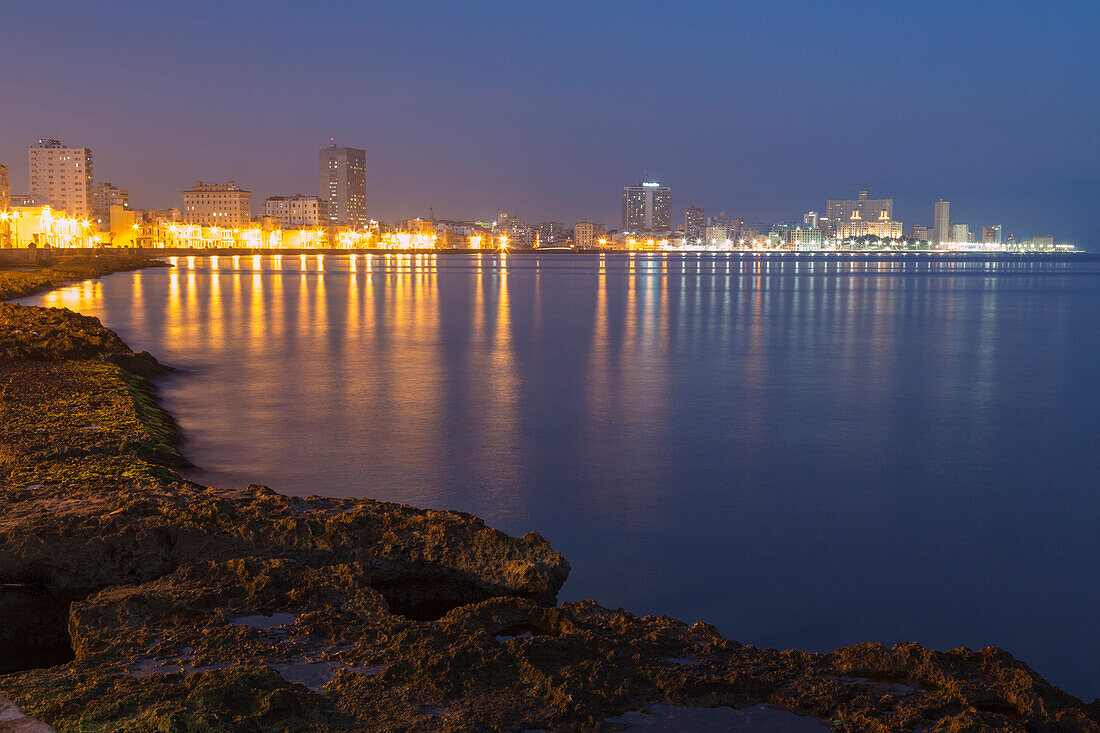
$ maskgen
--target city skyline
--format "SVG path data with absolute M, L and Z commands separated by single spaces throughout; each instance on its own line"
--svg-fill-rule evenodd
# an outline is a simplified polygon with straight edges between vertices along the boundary
M 413 217 L 486 218 L 501 208 L 529 220 L 617 222 L 621 187 L 647 173 L 673 188 L 673 222 L 690 205 L 766 221 L 789 221 L 863 185 L 896 199 L 898 220 L 932 226 L 931 203 L 940 198 L 952 201 L 952 218 L 978 226 L 1003 222 L 1017 236 L 1048 234 L 1094 249 L 1100 244 L 1089 209 L 1100 190 L 1094 171 L 1100 151 L 1089 133 L 1100 100 L 1077 68 L 1097 53 L 1083 36 L 1100 9 L 1056 3 L 1041 8 L 1010 3 L 989 11 L 954 7 L 886 8 L 867 3 L 757 11 L 696 2 L 658 23 L 645 3 L 629 15 L 616 5 L 462 9 L 423 3 L 371 12 L 325 3 L 295 23 L 252 2 L 185 12 L 161 8 L 109 18 L 76 4 L 48 3 L 7 11 L 10 40 L 0 53 L 20 74 L 9 77 L 0 150 L 15 192 L 27 191 L 23 151 L 38 138 L 52 137 L 94 149 L 96 178 L 128 190 L 135 208 L 178 207 L 178 195 L 192 180 L 235 181 L 253 192 L 254 207 L 269 196 L 316 193 L 316 151 L 330 139 L 368 151 L 368 215 L 388 221 Z M 112 42 L 79 51 L 56 45 L 56 38 L 78 32 Z M 48 28 L 38 22 L 44 13 L 55 17 Z
M 178 210 L 185 225 L 249 227 L 266 217 L 282 218 L 285 228 L 332 226 L 361 230 L 380 220 L 370 218 L 366 195 L 366 150 L 352 147 L 339 147 L 331 137 L 328 145 L 319 149 L 319 195 L 296 193 L 292 195 L 275 194 L 256 200 L 232 180 L 225 184 L 205 184 L 200 179 L 181 193 L 183 204 Z M 7 168 L 0 163 L 2 196 L 46 205 L 78 220 L 92 218 L 108 223 L 110 203 L 141 212 L 141 207 L 130 207 L 130 193 L 108 181 L 93 180 L 91 160 L 94 156 L 91 147 L 73 148 L 56 139 L 40 139 L 28 148 L 29 193 L 12 192 Z M 867 186 L 862 186 L 856 199 L 827 199 L 820 229 L 816 209 L 803 214 L 803 222 L 818 232 L 811 240 L 818 243 L 821 231 L 840 240 L 868 235 L 883 239 L 926 238 L 933 243 L 1025 241 L 1029 238 L 1004 232 L 1004 224 L 979 224 L 971 231 L 969 223 L 949 222 L 948 201 L 938 198 L 933 207 L 932 227 L 915 222 L 906 227 L 892 216 L 894 198 L 872 199 Z M 621 233 L 676 233 L 710 242 L 712 236 L 700 236 L 703 229 L 710 231 L 715 217 L 693 204 L 672 206 L 670 188 L 656 181 L 642 181 L 622 188 Z M 61 182 L 60 196 L 54 189 L 53 175 L 47 185 L 45 173 L 65 165 L 78 151 L 77 175 L 69 186 L 89 193 L 82 206 L 65 205 L 72 195 Z M 803 229 L 793 217 L 767 222 L 775 230 Z M 544 216 L 537 225 L 533 219 L 525 224 L 535 229 L 546 225 L 567 226 Z M 439 221 L 490 221 L 493 217 L 439 217 Z M 688 226 L 691 216 L 701 216 L 706 227 Z M 170 206 L 146 210 L 160 215 L 178 207 Z M 499 209 L 498 214 L 523 223 L 523 218 Z M 732 221 L 723 210 L 718 216 L 724 226 Z M 42 168 L 45 153 L 50 153 L 49 168 Z M 1056 240 L 1057 235 L 1041 235 L 1032 238 Z M 677 225 L 677 212 L 683 212 L 683 226 Z M 921 230 L 929 232 L 926 237 L 912 233 Z M 607 225 L 597 222 L 597 226 L 607 232 Z M 734 217 L 742 226 L 746 217 Z M 987 235 L 996 230 L 995 241 Z

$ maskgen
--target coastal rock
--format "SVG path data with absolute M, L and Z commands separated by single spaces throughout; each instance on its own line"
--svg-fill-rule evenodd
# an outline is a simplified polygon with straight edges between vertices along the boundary
M 286 559 L 239 558 L 227 561 L 192 563 L 149 583 L 108 589 L 73 604 L 69 626 L 77 659 L 67 665 L 0 678 L 0 686 L 34 714 L 57 723 L 61 730 L 101 726 L 140 730 L 212 728 L 231 730 L 495 730 L 612 728 L 606 720 L 630 711 L 662 706 L 747 708 L 764 704 L 820 720 L 841 731 L 1100 731 L 1095 709 L 1051 686 L 1023 664 L 998 649 L 934 652 L 914 644 L 854 646 L 826 654 L 758 649 L 725 639 L 711 627 L 658 616 L 639 617 L 587 601 L 550 607 L 517 597 L 497 597 L 459 607 L 435 620 L 414 620 L 392 612 L 383 595 L 369 587 L 369 569 L 361 563 L 309 565 Z M 267 721 L 247 729 L 241 717 L 245 710 Z
M 158 374 L 167 370 L 148 352 L 135 353 L 113 332 L 103 327 L 98 318 L 78 314 L 68 309 L 31 307 L 0 303 L 0 358 L 52 361 L 102 359 L 144 375 Z
M 535 532 L 516 539 L 485 526 L 481 519 L 462 513 L 424 510 L 365 499 L 288 498 L 260 485 L 240 490 L 208 489 L 177 481 L 166 485 L 147 484 L 104 491 L 87 491 L 78 498 L 67 492 L 59 496 L 49 487 L 13 499 L 0 496 L 0 506 L 7 505 L 0 519 L 0 577 L 34 580 L 58 591 L 87 590 L 146 580 L 162 575 L 188 561 L 253 556 L 289 558 L 308 563 L 361 562 L 369 572 L 370 582 L 412 615 L 437 614 L 452 606 L 498 595 L 518 595 L 550 602 L 568 575 L 568 562 Z

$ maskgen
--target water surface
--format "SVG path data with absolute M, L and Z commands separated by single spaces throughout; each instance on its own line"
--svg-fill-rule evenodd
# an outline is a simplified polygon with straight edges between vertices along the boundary
M 768 258 L 740 255 L 560 256 L 472 255 L 178 258 L 176 268 L 123 273 L 23 300 L 97 315 L 128 342 L 185 371 L 161 382 L 162 398 L 184 429 L 197 480 L 228 487 L 261 482 L 287 493 L 362 496 L 472 512 L 511 534 L 537 530 L 572 561 L 573 572 L 560 597 L 713 622 L 727 636 L 753 645 L 825 650 L 866 640 L 914 640 L 936 648 L 1003 646 L 1055 683 L 1089 700 L 1100 694 L 1098 479 L 1100 316 L 1100 261 L 962 261 L 909 257 L 872 259 Z

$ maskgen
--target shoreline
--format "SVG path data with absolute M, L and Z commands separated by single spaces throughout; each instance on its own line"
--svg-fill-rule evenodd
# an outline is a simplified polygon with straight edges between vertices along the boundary
M 171 417 L 156 404 L 155 388 L 146 378 L 163 369 L 151 354 L 138 355 L 96 320 L 63 310 L 0 303 L 0 585 L 0 613 L 19 622 L 0 631 L 0 662 L 22 643 L 27 660 L 53 644 L 55 666 L 0 672 L 0 690 L 31 715 L 63 731 L 99 726 L 144 731 L 175 724 L 256 730 L 600 728 L 608 718 L 661 705 L 744 708 L 765 704 L 825 722 L 838 730 L 1100 730 L 1100 701 L 1088 704 L 1060 691 L 1002 649 L 934 651 L 909 643 L 888 647 L 866 643 L 824 654 L 760 649 L 723 638 L 710 626 L 601 608 L 596 602 L 555 603 L 569 563 L 536 533 L 509 538 L 471 515 L 361 499 L 292 498 L 258 485 L 227 491 L 185 481 L 175 470 L 183 463 Z M 0 300 L 55 287 L 58 273 L 0 273 Z
M 163 248 L 142 248 L 98 249 L 81 248 L 57 249 L 54 253 L 94 256 L 127 256 L 131 253 L 139 253 L 139 257 L 153 258 L 162 257 L 267 256 L 338 255 L 404 256 L 413 255 L 519 255 L 590 256 L 594 255 L 651 256 L 681 255 L 686 256 L 728 256 L 788 259 L 823 260 L 911 258 L 923 260 L 1022 261 L 1044 260 L 1051 261 L 1073 261 L 1100 256 L 1085 250 L 1043 251 L 894 250 L 709 250 L 705 249 L 663 250 L 586 249 L 582 250 L 553 248 L 529 249 L 449 249 L 335 248 L 280 249 L 258 248 L 192 248 L 167 247 Z

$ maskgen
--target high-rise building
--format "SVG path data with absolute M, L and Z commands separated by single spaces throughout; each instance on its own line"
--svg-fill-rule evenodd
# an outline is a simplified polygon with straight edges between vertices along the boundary
M 834 234 L 841 224 L 857 219 L 868 221 L 889 221 L 893 219 L 893 198 L 870 199 L 869 190 L 865 187 L 860 189 L 857 199 L 841 200 L 826 200 L 826 211 L 827 225 Z M 859 217 L 854 216 L 857 212 Z
M 573 244 L 575 249 L 590 249 L 594 248 L 596 244 L 595 227 L 592 223 L 586 220 L 580 220 L 574 225 L 573 232 Z
M 320 197 L 328 202 L 329 225 L 350 226 L 357 229 L 366 227 L 368 222 L 366 214 L 366 171 L 365 150 L 348 147 L 337 147 L 334 142 L 319 150 L 319 175 Z
M 1003 244 L 1003 225 L 995 225 L 993 226 L 984 226 L 982 229 L 982 243 L 987 244 Z
M 933 244 L 941 244 L 950 241 L 950 225 L 949 202 L 941 199 L 936 202 L 934 207 Z
M 685 209 L 684 218 L 684 235 L 690 239 L 697 239 L 703 236 L 706 225 L 706 218 L 704 209 L 694 206 L 690 206 Z
M 196 181 L 192 188 L 183 192 L 184 205 L 183 214 L 183 222 L 188 225 L 211 226 L 226 228 L 239 228 L 251 224 L 251 192 L 243 190 L 232 181 L 223 184 L 205 184 L 201 181 Z
M 804 224 L 808 224 L 812 227 L 818 227 L 820 222 L 819 221 L 820 217 L 817 211 L 810 211 L 804 214 L 803 221 Z
M 129 194 L 128 190 L 118 188 L 109 182 L 101 182 L 94 185 L 93 189 L 92 210 L 95 215 L 109 215 L 110 207 L 114 205 L 125 207 L 129 207 Z
M 85 218 L 92 214 L 92 151 L 87 148 L 65 148 L 58 139 L 40 139 L 37 144 L 28 149 L 28 159 L 30 178 L 30 195 L 40 200 L 46 200 L 54 210 L 66 212 L 70 217 Z
M 671 212 L 670 189 L 657 182 L 642 182 L 637 185 L 624 187 L 622 191 L 622 229 L 626 231 L 643 231 L 666 232 L 671 230 Z
M 299 194 L 292 196 L 269 196 L 265 201 L 262 216 L 278 218 L 283 228 L 309 227 L 316 227 L 327 226 L 329 222 L 329 206 L 327 201 L 315 196 L 305 196 Z
M 967 224 L 953 224 L 951 227 L 951 241 L 958 243 L 966 243 L 970 241 L 970 232 Z
M 0 211 L 7 211 L 10 204 L 10 185 L 7 165 L 0 164 Z

